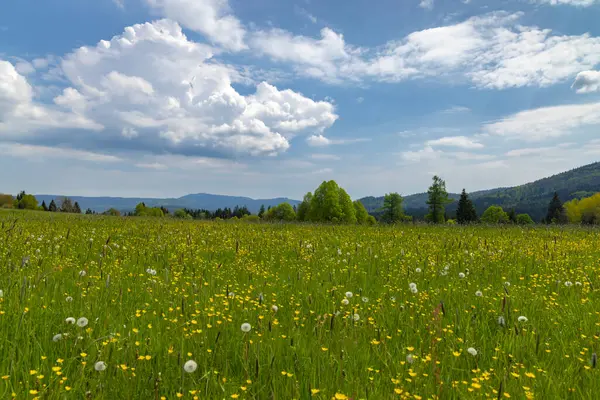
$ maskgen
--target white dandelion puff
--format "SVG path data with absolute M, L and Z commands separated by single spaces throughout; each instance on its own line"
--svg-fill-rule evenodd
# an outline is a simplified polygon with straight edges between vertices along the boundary
M 358 320 L 359 322 L 360 318 L 359 314 L 354 314 L 353 316 L 353 320 L 357 322 Z
M 576 281 L 575 284 L 577 286 L 582 286 L 582 283 L 578 281 Z
M 63 339 L 63 335 L 61 334 L 57 334 L 53 336 L 52 340 L 55 342 L 57 342 Z
M 88 273 L 84 270 L 82 270 L 79 272 L 79 276 L 81 277 L 85 277 L 87 274 Z
M 65 319 L 65 322 L 68 324 L 75 324 L 76 321 L 75 318 L 71 317 L 69 317 Z
M 519 322 L 527 322 L 528 320 L 528 318 L 524 316 L 519 316 L 518 319 Z
M 272 308 L 272 311 L 276 313 L 278 310 L 278 306 L 276 305 L 272 305 L 271 310 Z
M 406 361 L 407 363 L 412 364 L 414 362 L 414 358 L 412 354 L 408 354 L 406 357 Z
M 350 303 L 348 299 L 346 298 L 345 297 L 342 301 L 343 306 L 344 305 L 348 305 Z
M 412 282 L 410 284 L 409 282 L 409 287 L 410 289 L 417 288 L 417 287 L 416 283 Z
M 353 297 L 353 293 L 349 291 L 345 293 L 345 295 L 347 298 L 351 298 Z
M 475 292 L 475 295 L 478 297 L 482 297 L 483 295 L 483 293 L 479 290 Z
M 458 275 L 458 277 L 462 279 L 465 278 L 466 275 L 462 272 L 461 271 Z
M 415 287 L 411 287 L 410 289 L 413 294 L 419 293 L 418 292 L 418 290 L 416 286 Z
M 251 328 L 251 325 L 248 323 L 243 323 L 241 326 L 241 328 L 242 332 L 246 333 L 250 332 Z
M 4 297 L 4 293 L 3 290 L 0 289 L 0 298 L 3 298 Z
M 151 275 L 154 276 L 157 274 L 157 271 L 153 269 L 149 268 L 145 270 L 147 271 L 146 272 Z
M 505 318 L 503 316 L 499 316 L 497 321 L 499 325 L 504 327 L 506 324 Z
M 368 303 L 369 302 L 369 298 L 368 297 L 364 297 L 363 295 L 362 300 L 364 303 Z
M 94 369 L 99 372 L 106 370 L 107 366 L 105 362 L 101 361 L 95 362 Z
M 510 282 L 506 281 L 505 283 L 504 281 L 504 285 L 507 287 L 510 287 L 511 283 L 510 285 Z
M 88 319 L 84 317 L 82 317 L 78 319 L 76 323 L 77 323 L 78 326 L 82 328 L 88 325 Z
M 183 367 L 184 371 L 188 373 L 192 373 L 196 370 L 198 366 L 196 362 L 193 360 L 190 360 L 186 361 Z
M 566 287 L 570 287 L 574 284 L 570 281 L 565 281 L 564 284 Z
M 67 296 L 65 299 L 66 302 L 72 302 L 73 300 L 74 299 L 70 296 Z
M 421 273 L 422 272 L 421 268 L 416 268 L 415 271 L 417 273 Z
M 467 350 L 467 352 L 473 356 L 477 356 L 478 353 L 476 349 L 472 347 L 469 347 Z

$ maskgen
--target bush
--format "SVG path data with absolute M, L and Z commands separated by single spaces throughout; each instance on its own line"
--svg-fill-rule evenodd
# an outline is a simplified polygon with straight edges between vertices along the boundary
M 519 214 L 516 216 L 516 220 L 517 224 L 521 225 L 525 225 L 534 224 L 534 222 L 532 218 L 527 214 Z
M 490 224 L 494 224 L 507 223 L 509 220 L 508 214 L 501 208 L 503 207 L 493 205 L 488 208 L 483 214 L 481 218 L 482 222 Z

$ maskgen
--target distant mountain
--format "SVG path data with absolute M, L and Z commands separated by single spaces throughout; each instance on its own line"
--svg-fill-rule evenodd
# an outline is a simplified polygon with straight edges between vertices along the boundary
M 598 162 L 519 186 L 478 191 L 469 194 L 480 216 L 490 205 L 500 205 L 507 211 L 514 208 L 516 213 L 528 213 L 535 221 L 539 221 L 546 216 L 548 204 L 556 191 L 563 202 L 578 198 L 586 197 L 600 191 L 600 162 Z M 420 193 L 404 197 L 404 208 L 407 214 L 422 218 L 427 212 L 427 193 Z M 376 213 L 383 204 L 383 197 L 366 197 L 360 200 L 370 213 Z M 449 194 L 455 201 L 446 208 L 449 215 L 455 214 L 459 194 L 453 193 Z
M 265 207 L 274 206 L 284 202 L 288 202 L 292 205 L 298 205 L 300 201 L 284 198 L 260 199 L 254 199 L 246 197 L 229 196 L 200 193 L 187 195 L 177 198 L 137 198 L 103 197 L 67 196 L 74 202 L 78 202 L 83 211 L 89 208 L 97 212 L 102 212 L 110 208 L 114 208 L 123 212 L 132 211 L 138 203 L 143 202 L 148 206 L 154 207 L 163 206 L 172 211 L 180 208 L 199 209 L 205 209 L 213 211 L 219 208 L 230 208 L 246 206 L 254 214 L 258 213 L 260 208 L 264 203 Z M 54 198 L 58 206 L 60 199 L 65 196 L 53 195 L 43 195 L 35 195 L 39 202 L 45 201 L 48 205 Z

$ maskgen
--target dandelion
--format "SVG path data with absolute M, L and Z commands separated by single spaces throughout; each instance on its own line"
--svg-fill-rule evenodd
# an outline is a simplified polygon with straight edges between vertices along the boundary
M 100 372 L 106 370 L 107 366 L 104 361 L 99 361 L 95 363 L 94 368 L 96 371 Z
M 409 288 L 412 289 L 417 287 L 416 283 L 412 282 L 410 283 L 409 284 Z
M 469 347 L 467 350 L 467 352 L 473 356 L 477 356 L 478 353 L 476 349 L 472 347 Z
M 419 293 L 418 292 L 418 291 L 417 287 L 413 287 L 410 289 L 413 294 Z
M 360 320 L 360 318 L 359 314 L 354 314 L 353 316 L 353 320 L 356 322 Z
M 528 320 L 528 318 L 524 316 L 519 316 L 518 319 L 519 322 L 527 322 Z
M 241 326 L 241 328 L 242 332 L 246 333 L 250 332 L 251 328 L 251 325 L 248 323 L 243 323 Z
M 183 367 L 184 371 L 188 373 L 192 373 L 196 370 L 198 366 L 196 362 L 193 360 L 190 360 L 186 361 Z
M 272 311 L 276 313 L 278 310 L 278 306 L 276 305 L 272 305 L 271 310 L 272 308 Z
M 57 342 L 63 339 L 63 335 L 61 334 L 57 334 L 53 336 L 52 340 L 55 342 Z
M 146 272 L 151 275 L 154 276 L 157 274 L 157 271 L 153 269 L 149 268 L 145 270 L 147 271 Z
M 505 283 L 504 281 L 504 286 L 509 287 L 511 286 L 510 282 L 506 281 Z
M 85 277 L 87 274 L 88 273 L 84 270 L 82 270 L 79 272 L 79 276 L 81 277 Z
M 72 317 L 69 317 L 65 319 L 65 322 L 68 324 L 75 324 L 76 320 Z
M 233 292 L 229 292 L 228 295 L 228 297 L 233 298 L 235 297 L 235 293 Z
M 482 297 L 483 295 L 483 293 L 479 290 L 475 292 L 475 295 L 478 297 Z
M 577 286 L 582 286 L 582 283 L 578 281 L 576 281 L 575 284 Z
M 369 302 L 369 298 L 368 297 L 364 297 L 363 295 L 362 300 L 364 303 L 368 303 Z
M 461 271 L 458 275 L 460 279 L 461 277 L 461 279 L 465 278 L 466 275 L 462 272 Z
M 505 318 L 503 316 L 499 316 L 497 321 L 499 325 L 504 327 L 506 324 Z
M 395 302 L 396 301 L 396 297 L 393 296 L 389 299 L 393 302 Z
M 406 362 L 410 364 L 412 364 L 414 362 L 414 358 L 413 354 L 408 354 L 406 357 Z
M 345 295 L 347 298 L 351 298 L 353 297 L 353 293 L 349 291 L 345 293 Z
M 417 273 L 421 273 L 422 272 L 421 268 L 416 268 L 415 271 Z
M 344 305 L 348 305 L 349 304 L 349 300 L 346 298 L 345 297 L 342 301 L 343 306 Z
M 65 299 L 66 302 L 72 302 L 73 300 L 74 299 L 70 296 L 67 296 Z
M 78 319 L 76 323 L 77 323 L 78 326 L 82 328 L 88 325 L 88 319 L 84 317 L 82 317 Z
M 566 287 L 570 287 L 574 284 L 570 281 L 565 281 L 564 284 Z
M 0 298 L 3 298 L 4 297 L 4 293 L 3 290 L 0 289 Z

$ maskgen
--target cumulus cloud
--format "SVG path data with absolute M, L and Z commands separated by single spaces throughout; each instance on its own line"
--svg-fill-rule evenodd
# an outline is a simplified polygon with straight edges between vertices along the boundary
M 432 140 L 427 141 L 426 145 L 433 146 L 439 146 L 456 147 L 468 149 L 474 149 L 483 148 L 484 145 L 465 136 L 454 136 L 450 137 L 443 137 L 438 139 Z
M 419 8 L 420 7 L 427 10 L 432 10 L 434 6 L 434 0 L 421 0 L 419 4 Z
M 244 42 L 246 31 L 241 22 L 232 14 L 227 0 L 146 0 L 146 2 L 156 13 L 173 20 L 177 21 L 189 29 L 196 31 L 204 35 L 213 42 L 233 51 L 238 51 L 248 48 Z
M 84 151 L 67 148 L 20 144 L 18 143 L 0 143 L 0 154 L 13 157 L 21 157 L 29 159 L 27 160 L 39 161 L 44 159 L 59 158 L 93 162 L 112 163 L 122 161 L 121 157 L 94 152 Z
M 535 2 L 541 4 L 545 4 L 554 6 L 561 5 L 568 5 L 580 7 L 589 7 L 600 2 L 597 0 L 532 0 Z
M 320 134 L 318 135 L 312 135 L 306 139 L 308 145 L 314 147 L 324 147 L 332 145 L 350 144 L 370 141 L 372 139 L 366 138 L 362 138 L 340 139 L 330 139 Z
M 595 71 L 592 70 L 588 71 L 583 71 L 578 73 L 572 86 L 572 88 L 576 90 L 577 93 L 587 93 L 596 92 L 600 91 L 600 71 Z
M 337 120 L 333 104 L 325 101 L 315 101 L 291 90 L 281 90 L 265 82 L 258 84 L 255 93 L 243 97 L 231 86 L 237 75 L 234 69 L 213 60 L 213 49 L 209 46 L 190 41 L 177 23 L 169 20 L 161 20 L 151 23 L 139 24 L 126 28 L 123 34 L 99 43 L 94 47 L 82 47 L 63 57 L 61 64 L 62 74 L 69 84 L 60 95 L 55 97 L 52 109 L 34 102 L 32 95 L 32 86 L 7 62 L 0 63 L 0 116 L 5 116 L 0 124 L 0 132 L 24 132 L 32 129 L 33 124 L 39 129 L 63 126 L 101 131 L 96 136 L 66 135 L 62 132 L 45 132 L 45 140 L 55 139 L 81 147 L 87 139 L 97 145 L 108 143 L 113 147 L 124 146 L 138 150 L 187 154 L 218 153 L 259 155 L 279 153 L 287 149 L 291 138 L 306 131 L 321 132 Z
M 540 108 L 524 111 L 511 115 L 500 120 L 486 125 L 482 128 L 484 132 L 492 135 L 496 135 L 528 141 L 537 141 L 567 135 L 579 129 L 600 124 L 600 102 L 595 103 L 573 104 Z

